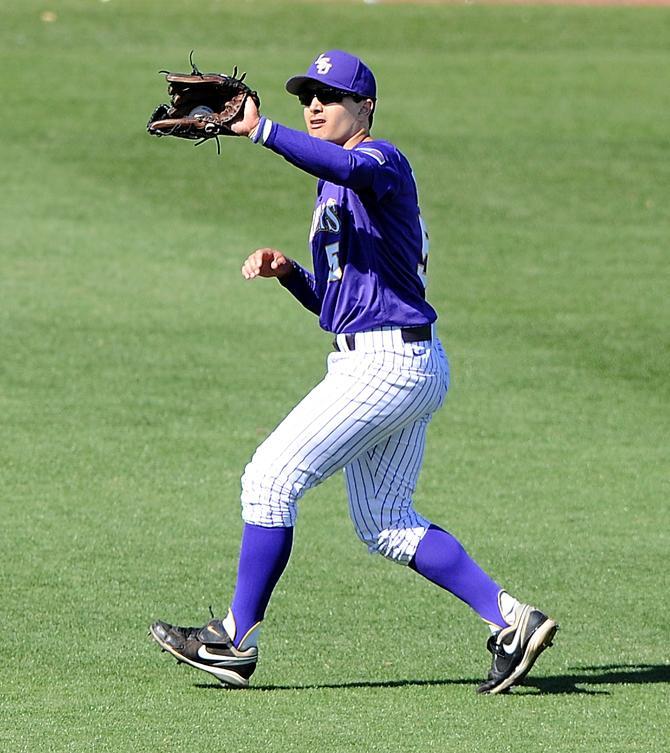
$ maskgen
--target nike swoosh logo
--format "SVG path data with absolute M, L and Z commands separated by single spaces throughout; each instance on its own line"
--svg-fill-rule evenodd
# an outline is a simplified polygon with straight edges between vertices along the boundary
M 198 647 L 197 656 L 202 659 L 219 663 L 226 666 L 240 664 L 245 664 L 255 660 L 255 657 L 241 657 L 229 656 L 220 654 L 210 653 L 205 645 Z
M 521 630 L 518 628 L 514 635 L 513 640 L 509 645 L 504 643 L 503 644 L 503 649 L 507 655 L 511 655 L 515 653 L 518 647 L 521 635 Z
M 526 622 L 526 614 L 524 613 L 521 618 L 518 622 L 518 626 L 514 634 L 512 642 L 508 644 L 503 643 L 503 648 L 506 654 L 511 655 L 515 653 L 518 647 L 521 637 L 522 632 L 522 628 Z

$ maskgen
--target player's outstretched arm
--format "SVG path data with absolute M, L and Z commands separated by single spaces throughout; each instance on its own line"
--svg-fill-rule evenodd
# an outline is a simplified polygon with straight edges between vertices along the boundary
M 243 277 L 248 280 L 258 277 L 272 277 L 281 278 L 285 277 L 293 271 L 293 266 L 292 261 L 281 252 L 275 249 L 269 248 L 263 248 L 255 251 L 249 255 L 243 264 L 241 270 Z

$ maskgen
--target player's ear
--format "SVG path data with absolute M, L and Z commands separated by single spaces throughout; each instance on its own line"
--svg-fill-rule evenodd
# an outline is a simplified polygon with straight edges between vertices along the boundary
M 359 117 L 368 121 L 368 127 L 371 127 L 372 115 L 374 108 L 375 102 L 371 99 L 365 99 L 359 104 L 361 105 L 358 112 Z
M 361 102 L 361 106 L 359 110 L 359 115 L 363 116 L 368 117 L 370 116 L 374 108 L 374 101 L 371 99 L 366 99 Z

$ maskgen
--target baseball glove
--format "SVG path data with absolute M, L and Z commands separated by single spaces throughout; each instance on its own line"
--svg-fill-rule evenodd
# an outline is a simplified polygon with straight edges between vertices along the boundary
M 188 58 L 193 71 L 189 74 L 160 71 L 167 79 L 170 104 L 161 104 L 153 112 L 147 124 L 147 130 L 150 135 L 165 136 L 204 141 L 221 135 L 230 136 L 236 135 L 231 129 L 231 124 L 242 117 L 246 101 L 249 96 L 260 107 L 259 95 L 244 83 L 245 73 L 238 77 L 238 71 L 236 66 L 231 76 L 219 73 L 201 73 L 193 62 L 193 50 Z

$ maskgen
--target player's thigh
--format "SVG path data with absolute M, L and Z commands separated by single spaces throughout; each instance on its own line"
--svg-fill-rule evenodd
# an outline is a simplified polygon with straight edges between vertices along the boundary
M 440 402 L 442 395 L 440 384 L 434 379 L 419 377 L 415 374 L 402 375 L 343 369 L 335 369 L 300 402 L 257 450 L 252 461 L 256 468 L 275 477 L 298 472 L 303 477 L 299 484 L 310 486 L 320 482 L 367 450 L 377 445 L 430 411 Z

